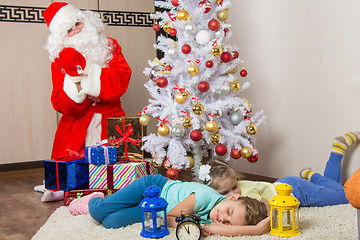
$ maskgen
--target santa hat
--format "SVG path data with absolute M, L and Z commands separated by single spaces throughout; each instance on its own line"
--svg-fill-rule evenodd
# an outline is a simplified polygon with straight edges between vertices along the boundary
M 72 5 L 64 2 L 54 2 L 43 12 L 43 16 L 50 31 L 53 32 L 54 30 L 59 28 L 65 20 L 70 18 L 76 14 L 80 12 L 81 11 Z

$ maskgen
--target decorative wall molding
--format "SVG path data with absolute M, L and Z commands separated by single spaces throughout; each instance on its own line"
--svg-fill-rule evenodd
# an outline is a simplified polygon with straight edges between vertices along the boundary
M 116 11 L 112 11 L 100 10 L 99 12 L 104 22 L 105 23 L 110 26 L 122 26 L 145 27 L 150 27 L 154 24 L 154 20 L 150 16 L 151 13 L 145 12 L 132 12 Z M 42 15 L 43 11 L 47 8 L 36 7 L 18 6 L 0 5 L 0 22 L 11 22 L 34 23 L 46 23 Z M 96 9 L 91 11 L 97 11 Z

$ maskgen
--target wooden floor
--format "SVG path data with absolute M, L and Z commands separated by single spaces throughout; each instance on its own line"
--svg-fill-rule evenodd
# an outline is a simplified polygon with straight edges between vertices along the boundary
M 5 172 L 0 172 L 0 240 L 14 239 L 19 240 L 31 239 L 32 237 L 46 221 L 48 218 L 58 207 L 63 205 L 63 201 L 47 203 L 41 203 L 41 199 L 42 193 L 38 193 L 33 190 L 34 186 L 42 184 L 44 177 L 44 169 L 40 168 L 38 169 L 24 170 Z
M 0 172 L 0 240 L 6 240 L 11 239 L 20 240 L 31 239 L 32 237 L 46 221 L 51 214 L 59 207 L 63 205 L 63 201 L 47 203 L 42 203 L 41 200 L 42 193 L 38 193 L 33 190 L 34 186 L 42 184 L 44 177 L 44 173 L 42 168 L 37 169 L 23 170 L 4 172 Z M 244 174 L 245 179 L 263 181 L 268 181 L 273 182 L 275 179 L 249 174 Z M 179 176 L 179 180 L 186 181 L 191 180 L 191 175 L 185 172 L 185 173 Z M 159 172 L 164 175 L 164 170 Z

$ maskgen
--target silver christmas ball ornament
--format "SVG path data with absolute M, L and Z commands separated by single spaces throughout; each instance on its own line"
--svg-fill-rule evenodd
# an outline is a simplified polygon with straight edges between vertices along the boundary
M 176 139 L 180 139 L 183 138 L 186 132 L 185 133 L 185 128 L 181 125 L 175 125 L 177 126 L 173 127 L 171 132 L 173 137 L 178 138 Z
M 186 23 L 185 30 L 190 33 L 194 33 L 198 30 L 197 29 L 196 25 L 192 23 L 188 23 L 187 25 Z
M 159 77 L 159 73 L 161 70 L 160 66 L 156 66 L 152 67 L 149 74 L 149 78 L 153 81 L 156 82 Z
M 168 53 L 169 57 L 173 58 L 176 57 L 177 53 L 175 48 L 170 48 L 168 51 Z
M 238 125 L 244 118 L 240 111 L 235 111 L 231 113 L 229 117 L 230 123 L 234 125 Z

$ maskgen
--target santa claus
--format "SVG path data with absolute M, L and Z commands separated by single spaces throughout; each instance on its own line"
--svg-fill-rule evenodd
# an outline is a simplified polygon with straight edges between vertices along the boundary
M 107 118 L 126 115 L 121 106 L 120 98 L 127 90 L 131 74 L 131 70 L 122 53 L 121 48 L 115 39 L 109 38 L 103 35 L 104 25 L 98 13 L 90 11 L 82 11 L 70 4 L 61 2 L 54 2 L 42 13 L 50 32 L 46 46 L 51 62 L 52 81 L 53 87 L 51 98 L 51 102 L 55 110 L 62 114 L 55 136 L 51 158 L 69 157 L 69 151 L 83 153 L 85 146 L 90 146 L 107 138 Z

